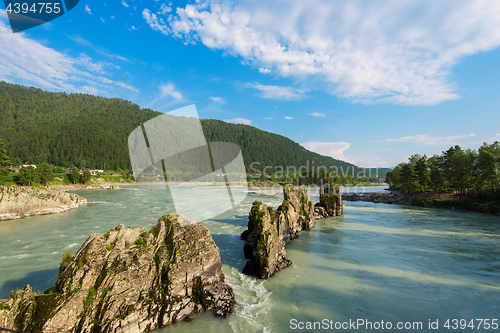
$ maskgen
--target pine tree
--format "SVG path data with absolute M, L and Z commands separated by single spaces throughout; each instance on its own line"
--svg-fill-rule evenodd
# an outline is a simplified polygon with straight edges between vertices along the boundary
M 419 185 L 422 191 L 426 191 L 429 179 L 429 170 L 427 164 L 427 157 L 424 155 L 425 156 L 421 157 L 416 161 L 415 168 L 416 177 Z
M 82 177 L 82 181 L 85 185 L 86 184 L 90 181 L 91 177 L 91 174 L 89 170 L 85 170 L 83 173 Z
M 416 183 L 416 177 L 415 172 L 412 165 L 406 163 L 402 166 L 400 178 L 401 180 L 401 186 L 404 193 L 409 193 L 414 191 Z
M 78 169 L 79 168 L 74 167 L 72 168 L 71 169 L 70 175 L 70 179 L 74 185 L 75 184 L 80 181 L 80 173 Z
M 4 144 L 0 138 L 0 184 L 4 184 L 7 178 L 8 172 L 8 166 L 10 166 L 11 162 L 8 156 L 7 157 L 7 152 L 5 148 L 4 149 Z
M 51 167 L 48 163 L 44 163 L 37 165 L 37 171 L 40 181 L 43 185 L 48 185 L 49 183 L 54 177 Z
M 31 186 L 38 182 L 38 174 L 35 168 L 31 166 L 21 168 L 19 174 L 19 181 L 21 185 L 26 186 Z

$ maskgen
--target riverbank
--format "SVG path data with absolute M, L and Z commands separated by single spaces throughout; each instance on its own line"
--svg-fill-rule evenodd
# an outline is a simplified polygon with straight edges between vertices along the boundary
M 31 187 L 12 186 L 8 187 L 0 186 L 0 221 L 7 220 L 17 219 L 29 216 L 40 215 L 44 215 L 62 212 L 77 208 L 83 205 L 87 204 L 87 200 L 84 198 L 72 193 L 67 193 L 63 191 L 54 189 L 42 189 Z
M 455 209 L 465 210 L 500 215 L 500 201 L 491 199 L 484 199 L 473 197 L 467 197 L 463 195 L 455 195 L 447 193 L 421 193 L 403 194 L 394 192 L 388 193 L 367 193 L 361 194 L 357 193 L 351 194 L 343 194 L 342 199 L 346 201 L 360 201 L 391 204 L 410 205 L 424 207 Z

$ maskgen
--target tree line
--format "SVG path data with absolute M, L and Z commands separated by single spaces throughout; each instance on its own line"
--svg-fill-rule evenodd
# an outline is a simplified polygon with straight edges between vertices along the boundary
M 141 108 L 137 105 L 128 101 L 116 98 L 107 98 L 84 94 L 55 93 L 0 81 L 0 136 L 3 140 L 10 155 L 12 164 L 36 164 L 47 163 L 68 168 L 72 167 L 111 170 L 126 170 L 131 168 L 128 146 L 128 136 L 138 126 L 162 114 L 153 110 Z M 309 151 L 297 143 L 283 136 L 260 130 L 251 126 L 239 124 L 231 124 L 218 120 L 206 119 L 201 122 L 207 142 L 231 142 L 240 146 L 248 174 L 252 163 L 258 161 L 261 165 L 299 168 L 308 162 L 317 166 L 351 168 L 354 176 L 364 169 L 351 164 Z M 387 170 L 378 170 L 383 178 Z
M 410 157 L 408 162 L 398 164 L 392 171 L 388 172 L 386 178 L 391 187 L 405 193 L 412 193 L 432 191 L 437 192 L 447 192 L 466 195 L 471 194 L 484 195 L 498 192 L 500 184 L 500 145 L 498 141 L 491 144 L 484 143 L 478 150 L 468 149 L 464 150 L 458 145 L 451 147 L 440 155 L 436 155 L 429 157 L 416 154 Z
M 29 165 L 20 168 L 18 173 L 16 174 L 10 169 L 11 161 L 7 154 L 4 144 L 0 138 L 0 185 L 5 184 L 9 178 L 9 174 L 12 174 L 14 182 L 23 186 L 32 186 L 38 184 L 46 186 L 54 179 L 55 174 L 64 174 L 65 170 L 61 167 L 52 168 L 52 166 L 47 163 L 42 163 L 35 165 L 36 167 Z M 84 170 L 81 174 L 79 169 L 75 167 L 72 167 L 68 176 L 70 181 L 74 184 L 78 183 L 87 184 L 91 178 L 90 170 Z

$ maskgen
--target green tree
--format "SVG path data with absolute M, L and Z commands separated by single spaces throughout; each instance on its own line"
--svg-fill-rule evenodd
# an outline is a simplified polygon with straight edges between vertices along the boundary
M 475 159 L 474 152 L 471 150 L 464 151 L 460 146 L 457 145 L 449 148 L 442 156 L 443 166 L 443 174 L 449 188 L 452 192 L 457 192 L 461 193 L 466 192 L 472 183 L 474 159 Z
M 72 167 L 70 173 L 69 177 L 71 182 L 74 184 L 77 184 L 75 183 L 79 182 L 81 176 L 79 171 L 78 168 L 74 167 Z
M 500 158 L 497 153 L 499 149 L 500 144 L 497 142 L 489 146 L 486 142 L 479 148 L 477 161 L 476 162 L 476 167 L 478 171 L 478 185 L 480 191 L 489 189 L 496 188 L 498 184 L 498 173 Z
M 27 167 L 22 167 L 19 173 L 19 182 L 24 186 L 31 186 L 38 182 L 38 174 L 36 170 L 33 166 L 25 166 Z
M 428 164 L 430 171 L 430 185 L 431 189 L 437 192 L 439 192 L 443 191 L 444 187 L 444 178 L 442 168 L 442 160 L 440 156 L 436 155 L 434 155 L 428 159 Z
M 0 142 L 0 184 L 4 184 L 7 178 L 8 172 L 8 171 L 7 167 L 10 166 L 11 162 L 8 156 L 7 157 L 7 152 L 4 146 L 4 144 L 1 139 Z
M 54 176 L 51 167 L 48 163 L 44 163 L 37 165 L 37 171 L 40 182 L 44 185 L 47 185 L 53 180 Z
M 81 180 L 83 184 L 87 184 L 90 180 L 91 178 L 91 174 L 89 170 L 85 170 L 82 175 Z
M 428 186 L 429 178 L 429 169 L 427 163 L 427 158 L 424 154 L 424 156 L 419 157 L 414 166 L 417 181 L 421 191 L 426 191 Z
M 402 165 L 400 175 L 401 186 L 401 190 L 405 193 L 410 193 L 414 191 L 415 191 L 416 187 L 417 187 L 416 176 L 414 169 L 412 165 L 408 163 L 406 163 Z

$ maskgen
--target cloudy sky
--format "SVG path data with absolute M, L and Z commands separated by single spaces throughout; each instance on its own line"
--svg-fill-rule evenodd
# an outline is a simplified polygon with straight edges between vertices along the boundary
M 167 112 L 186 105 L 195 104 L 201 117 L 247 124 L 288 137 L 309 149 L 363 166 L 393 166 L 414 153 L 435 155 L 455 144 L 475 149 L 485 141 L 500 140 L 500 48 L 500 1 L 496 0 L 382 0 L 328 0 L 244 1 L 208 0 L 169 2 L 158 0 L 132 0 L 101 2 L 80 0 L 79 4 L 67 14 L 47 24 L 16 34 L 12 33 L 4 10 L 0 10 L 0 80 L 56 91 L 79 92 L 109 97 L 119 97 L 158 111 Z

